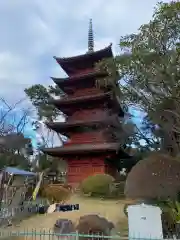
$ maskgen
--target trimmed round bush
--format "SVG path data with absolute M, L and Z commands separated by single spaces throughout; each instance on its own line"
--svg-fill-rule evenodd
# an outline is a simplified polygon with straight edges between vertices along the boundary
M 57 202 L 62 202 L 66 201 L 70 198 L 71 194 L 70 190 L 67 189 L 62 186 L 61 187 L 58 183 L 57 185 L 55 184 L 51 184 L 46 186 L 43 188 L 42 194 L 44 198 L 45 196 L 51 203 L 55 202 L 59 203 Z
M 115 227 L 113 223 L 108 221 L 107 219 L 97 215 L 85 215 L 80 217 L 78 225 L 76 226 L 76 230 L 77 230 L 79 234 L 86 235 L 100 235 L 100 237 L 96 239 L 106 239 L 102 237 L 104 236 L 110 236 L 111 234 L 112 229 Z M 85 237 L 81 236 L 80 238 L 79 236 L 79 240 L 92 240 L 92 238 L 90 237 Z
M 74 232 L 75 232 L 75 228 L 73 222 L 71 220 L 67 219 L 58 219 L 55 224 L 54 227 L 54 233 L 57 234 L 70 234 Z M 61 237 L 57 238 L 60 239 L 60 238 Z
M 82 181 L 80 188 L 82 193 L 87 194 L 93 196 L 99 196 L 101 197 L 108 196 L 110 195 L 114 180 L 115 179 L 111 176 L 106 174 L 98 174 L 96 175 L 90 176 L 86 178 L 86 179 Z

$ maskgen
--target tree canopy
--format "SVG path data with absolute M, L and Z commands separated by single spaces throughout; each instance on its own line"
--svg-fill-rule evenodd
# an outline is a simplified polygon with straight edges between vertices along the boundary
M 55 96 L 59 96 L 59 97 L 63 94 L 61 90 L 56 86 L 57 87 L 49 86 L 46 89 L 46 87 L 40 84 L 36 84 L 28 88 L 27 88 L 24 90 L 27 96 L 30 100 L 35 108 L 36 108 L 38 116 L 39 119 L 46 118 L 44 119 L 52 120 L 62 113 L 56 108 L 53 105 L 49 104 L 49 101 L 53 98 L 53 94 Z
M 142 110 L 147 114 L 145 119 L 151 129 L 151 132 L 157 137 L 162 139 L 160 147 L 166 149 L 170 148 L 174 155 L 179 152 L 179 147 L 178 136 L 180 132 L 180 96 L 179 92 L 180 86 L 180 57 L 180 2 L 176 1 L 172 1 L 169 3 L 158 3 L 154 11 L 152 19 L 149 23 L 142 25 L 139 29 L 138 33 L 134 34 L 134 33 L 121 37 L 119 45 L 123 54 L 115 57 L 115 59 L 105 60 L 100 63 L 97 68 L 102 69 L 106 69 L 112 77 L 98 80 L 98 85 L 105 85 L 109 84 L 118 88 L 120 87 L 121 95 L 128 105 Z M 114 69 L 118 69 L 119 77 L 117 77 L 117 71 Z

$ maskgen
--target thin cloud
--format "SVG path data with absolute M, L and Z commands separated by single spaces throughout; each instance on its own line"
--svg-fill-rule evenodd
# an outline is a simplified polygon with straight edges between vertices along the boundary
M 24 88 L 38 83 L 46 85 L 51 83 L 49 76 L 62 77 L 66 75 L 53 59 L 53 55 L 65 57 L 86 52 L 87 48 L 87 40 L 88 24 L 89 18 L 93 18 L 93 24 L 95 35 L 95 49 L 105 48 L 111 41 L 113 44 L 113 50 L 115 54 L 119 50 L 118 45 L 120 36 L 137 31 L 141 24 L 148 22 L 152 16 L 154 6 L 159 1 L 155 0 L 143 1 L 121 0 L 106 1 L 102 0 L 81 0 L 77 1 L 67 0 L 53 0 L 45 2 L 44 0 L 33 0 L 29 1 L 19 0 L 14 1 L 10 0 L 0 1 L 0 30 L 1 34 L 0 41 L 0 84 L 1 82 L 0 96 L 13 103 L 24 97 Z
M 136 31 L 140 25 L 148 21 L 151 17 L 153 12 L 153 8 L 157 2 L 156 0 L 144 1 L 120 0 L 114 0 L 113 2 L 100 0 L 82 0 L 78 1 L 64 0 L 54 0 L 44 3 L 44 0 L 36 0 L 28 1 L 18 0 L 14 3 L 10 0 L 0 1 L 0 28 L 1 32 L 0 45 L 0 82 L 3 82 L 3 90 L 1 89 L 0 94 L 4 96 L 12 95 L 12 92 L 18 89 L 18 94 L 14 94 L 13 98 L 18 98 L 19 94 L 24 95 L 23 91 L 25 87 L 35 83 L 40 83 L 44 84 L 49 83 L 49 76 L 54 75 L 63 75 L 62 71 L 56 65 L 52 58 L 53 55 L 64 56 L 74 55 L 86 51 L 87 47 L 87 31 L 89 18 L 93 18 L 93 22 L 95 34 L 95 45 L 97 49 L 104 47 L 111 41 L 115 52 L 119 49 L 117 47 L 120 36 Z

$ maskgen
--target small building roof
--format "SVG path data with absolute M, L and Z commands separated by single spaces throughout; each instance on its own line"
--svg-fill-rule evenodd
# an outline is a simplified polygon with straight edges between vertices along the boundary
M 37 174 L 35 173 L 23 170 L 13 167 L 6 167 L 4 170 L 5 172 L 16 175 L 32 176 L 35 176 Z

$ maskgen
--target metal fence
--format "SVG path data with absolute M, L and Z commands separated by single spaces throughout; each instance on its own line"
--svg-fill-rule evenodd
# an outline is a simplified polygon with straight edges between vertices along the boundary
M 51 230 L 34 230 L 28 231 L 30 230 L 16 231 L 9 231 L 5 229 L 4 231 L 0 230 L 0 240 L 48 240 L 61 240 L 59 239 L 66 240 L 108 240 L 106 239 L 113 240 L 161 240 L 180 240 L 180 238 L 176 236 L 172 236 L 164 238 L 159 239 L 155 239 L 150 237 L 145 238 L 137 237 L 132 237 L 117 235 L 106 236 L 102 235 L 82 234 L 77 233 L 79 232 L 75 232 L 71 234 L 61 234 L 55 233 Z
M 53 233 L 52 230 L 46 231 L 48 230 L 43 230 L 39 231 L 35 230 L 28 231 L 30 230 L 18 231 L 11 231 L 3 230 L 5 231 L 0 231 L 0 239 L 3 240 L 17 239 L 24 240 L 22 239 L 33 240 L 55 240 L 62 239 L 75 240 L 84 239 L 84 240 L 88 239 L 92 240 L 110 239 L 125 239 L 123 240 L 127 239 L 127 237 L 113 236 L 95 235 L 90 235 L 80 234 L 77 232 L 70 234 L 61 234 Z
M 3 230 L 5 231 L 0 231 L 0 240 L 27 240 L 61 240 L 59 239 L 68 240 L 80 240 L 78 239 L 85 240 L 108 240 L 106 239 L 113 240 L 130 240 L 128 239 L 135 240 L 170 240 L 180 239 L 172 236 L 168 238 L 154 239 L 150 237 L 144 238 L 138 237 L 132 237 L 128 238 L 128 236 L 115 235 L 113 236 L 95 235 L 89 234 L 91 235 L 85 234 L 80 234 L 77 232 L 70 234 L 58 234 L 51 231 L 53 230 L 34 230 L 28 231 L 30 230 L 16 231 L 11 231 Z

